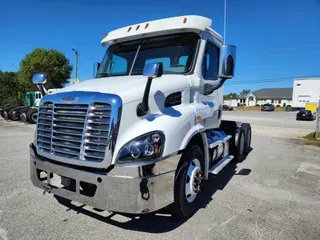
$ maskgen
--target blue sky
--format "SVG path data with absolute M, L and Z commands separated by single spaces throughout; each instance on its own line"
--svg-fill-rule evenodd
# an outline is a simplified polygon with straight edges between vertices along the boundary
M 76 48 L 80 51 L 79 69 L 79 76 L 82 81 L 91 78 L 93 73 L 93 62 L 101 60 L 105 51 L 100 42 L 104 34 L 114 29 L 132 24 L 162 18 L 190 14 L 202 15 L 211 18 L 213 22 L 212 27 L 221 34 L 223 33 L 223 0 L 186 0 L 182 1 L 172 0 L 131 0 L 105 1 L 95 0 L 90 1 L 78 0 L 57 0 L 53 1 L 43 0 L 0 0 L 0 33 L 0 71 L 17 71 L 22 58 L 36 47 L 54 48 L 62 52 L 74 63 L 72 47 Z M 225 93 L 238 92 L 248 88 L 252 90 L 265 87 L 292 87 L 292 79 L 282 79 L 294 76 L 320 76 L 320 0 L 228 0 L 228 21 L 226 42 L 237 46 L 237 54 L 236 77 L 226 83 L 224 89 Z M 262 79 L 277 79 L 262 83 Z

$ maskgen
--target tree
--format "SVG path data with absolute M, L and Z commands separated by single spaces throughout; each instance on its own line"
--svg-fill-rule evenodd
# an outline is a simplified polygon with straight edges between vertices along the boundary
M 246 95 L 252 91 L 249 89 L 245 89 L 241 91 L 240 94 L 241 95 Z
M 225 100 L 229 100 L 236 99 L 237 95 L 236 93 L 230 93 L 228 94 L 223 96 L 224 101 Z
M 23 105 L 24 99 L 24 94 L 25 90 L 24 89 L 20 84 L 18 78 L 18 74 L 15 72 L 4 72 L 0 71 L 0 105 L 7 105 L 5 104 L 14 105 Z
M 61 88 L 65 84 L 66 80 L 70 78 L 70 75 L 72 71 L 72 67 L 67 59 L 64 54 L 56 50 L 52 49 L 48 50 L 41 48 L 35 48 L 31 53 L 27 54 L 25 58 L 20 62 L 19 79 L 20 83 L 24 86 L 26 90 L 33 89 L 33 85 L 31 80 L 34 73 L 43 72 L 47 73 L 48 77 L 47 82 L 45 86 L 47 89 L 54 88 Z

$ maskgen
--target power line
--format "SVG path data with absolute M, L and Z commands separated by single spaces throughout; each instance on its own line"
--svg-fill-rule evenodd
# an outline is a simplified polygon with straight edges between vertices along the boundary
M 235 70 L 256 70 L 269 69 L 284 68 L 286 67 L 280 66 L 267 66 L 269 67 L 265 67 L 251 68 L 240 68 Z M 313 64 L 296 65 L 290 66 L 288 67 L 303 67 L 318 66 L 320 65 L 320 61 L 319 63 Z
M 226 83 L 225 85 L 245 84 L 258 83 L 265 83 L 270 82 L 268 83 L 275 82 L 279 82 L 280 79 L 282 81 L 287 80 L 291 80 L 297 78 L 319 78 L 319 74 L 318 76 L 294 76 L 290 77 L 272 78 L 261 79 L 257 80 L 253 79 L 254 80 L 238 81 L 237 80 L 234 82 Z
M 80 55 L 79 53 L 80 57 L 83 57 L 87 59 L 88 60 L 93 61 L 91 62 L 96 62 L 96 60 L 91 60 L 93 59 L 89 58 L 81 53 Z
M 320 44 L 314 44 L 312 45 L 298 45 L 293 47 L 287 48 L 271 49 L 267 50 L 255 51 L 250 51 L 240 52 L 243 53 L 267 53 L 280 52 L 294 50 L 302 48 L 309 48 L 320 47 Z

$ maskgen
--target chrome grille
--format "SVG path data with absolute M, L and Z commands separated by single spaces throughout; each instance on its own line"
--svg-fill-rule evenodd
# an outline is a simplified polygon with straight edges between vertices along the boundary
M 111 108 L 110 104 L 106 103 L 95 102 L 91 104 L 55 104 L 51 102 L 44 102 L 39 109 L 37 135 L 37 146 L 39 151 L 45 152 L 60 157 L 79 160 L 100 162 L 103 161 L 108 143 L 111 112 Z

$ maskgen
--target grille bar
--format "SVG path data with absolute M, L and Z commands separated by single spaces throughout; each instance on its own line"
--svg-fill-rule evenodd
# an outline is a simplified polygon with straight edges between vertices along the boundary
M 101 162 L 104 158 L 109 139 L 111 111 L 111 105 L 107 103 L 75 104 L 55 104 L 51 102 L 45 102 L 39 107 L 39 112 L 37 134 L 37 144 L 40 151 L 60 157 L 85 161 L 90 161 Z

